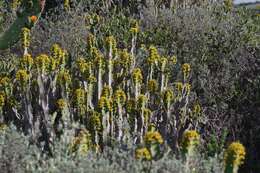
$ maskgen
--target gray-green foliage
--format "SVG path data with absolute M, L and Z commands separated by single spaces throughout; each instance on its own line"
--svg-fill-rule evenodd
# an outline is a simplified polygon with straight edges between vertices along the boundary
M 39 148 L 29 143 L 29 139 L 12 128 L 7 130 L 4 132 L 0 131 L 0 168 L 2 172 L 17 172 L 21 173 L 28 172 L 40 173 L 46 172 L 59 173 L 57 172 L 77 173 L 86 172 L 109 173 L 145 172 L 158 173 L 182 173 L 185 168 L 185 163 L 180 159 L 176 159 L 174 155 L 170 154 L 165 155 L 163 158 L 157 161 L 147 162 L 142 162 L 135 159 L 133 153 L 134 148 L 131 147 L 127 149 L 107 149 L 101 154 L 90 153 L 84 156 L 80 155 L 73 156 L 68 154 L 68 144 L 66 141 L 66 136 L 58 143 L 56 145 L 54 157 L 49 157 L 42 155 Z M 221 155 L 206 159 L 201 155 L 192 158 L 192 164 L 190 172 L 197 173 L 218 173 L 223 171 L 222 168 Z

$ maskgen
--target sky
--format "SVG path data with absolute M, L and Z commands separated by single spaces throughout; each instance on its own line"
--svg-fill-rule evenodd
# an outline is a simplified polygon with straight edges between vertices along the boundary
M 260 0 L 234 0 L 235 5 L 236 4 L 241 3 L 247 3 L 256 2 L 260 2 Z

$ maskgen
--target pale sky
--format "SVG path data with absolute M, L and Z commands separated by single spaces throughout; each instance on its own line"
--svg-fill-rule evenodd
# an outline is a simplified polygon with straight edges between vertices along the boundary
M 247 3 L 256 2 L 260 2 L 260 0 L 234 0 L 235 5 L 236 4 L 241 3 Z

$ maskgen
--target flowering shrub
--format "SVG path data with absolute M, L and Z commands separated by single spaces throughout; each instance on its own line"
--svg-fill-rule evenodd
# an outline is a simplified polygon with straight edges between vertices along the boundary
M 220 154 L 225 143 L 225 139 L 219 141 L 222 131 L 226 127 L 228 140 L 233 140 L 240 136 L 244 144 L 248 143 L 246 132 L 241 129 L 252 125 L 246 116 L 256 111 L 259 83 L 259 79 L 254 77 L 258 68 L 257 28 L 248 17 L 247 10 L 237 10 L 232 7 L 229 1 L 225 1 L 224 5 L 214 4 L 200 4 L 196 8 L 187 2 L 180 5 L 168 4 L 164 2 L 156 4 L 140 4 L 133 2 L 129 7 L 129 11 L 114 9 L 117 5 L 127 7 L 121 2 L 111 3 L 107 2 L 103 4 L 98 1 L 81 2 L 77 7 L 78 1 L 63 1 L 63 7 L 49 17 L 47 13 L 44 19 L 40 18 L 39 23 L 34 29 L 24 28 L 20 34 L 21 39 L 18 50 L 22 46 L 22 51 L 13 50 L 1 53 L 1 57 L 7 58 L 0 65 L 0 124 L 3 129 L 12 122 L 22 131 L 29 136 L 32 143 L 36 143 L 43 153 L 54 157 L 55 149 L 66 135 L 68 144 L 64 148 L 69 149 L 68 155 L 87 155 L 91 153 L 105 153 L 111 146 L 122 149 L 134 145 L 131 149 L 131 155 L 149 164 L 142 171 L 149 169 L 150 163 L 156 162 L 161 164 L 166 154 L 172 152 L 179 156 L 181 151 L 184 155 L 179 165 L 184 172 L 190 169 L 199 172 L 200 168 L 195 164 L 203 164 L 194 158 L 200 150 L 211 155 Z M 30 15 L 28 20 L 34 23 L 38 20 L 38 16 Z M 199 146 L 207 143 L 209 148 Z M 247 109 L 248 101 L 252 106 Z M 254 147 L 250 145 L 252 153 Z

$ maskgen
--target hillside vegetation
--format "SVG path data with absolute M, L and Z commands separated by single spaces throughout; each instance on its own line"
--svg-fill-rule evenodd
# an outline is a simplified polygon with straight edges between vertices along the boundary
M 259 113 L 260 109 L 260 26 L 259 15 L 255 11 L 241 7 L 235 9 L 229 0 L 215 2 L 207 1 L 126 1 L 70 0 L 58 1 L 18 0 L 8 1 L 0 0 L 0 139 L 0 169 L 4 172 L 121 172 L 221 173 L 254 172 L 259 171 L 260 154 L 258 150 L 260 143 Z

